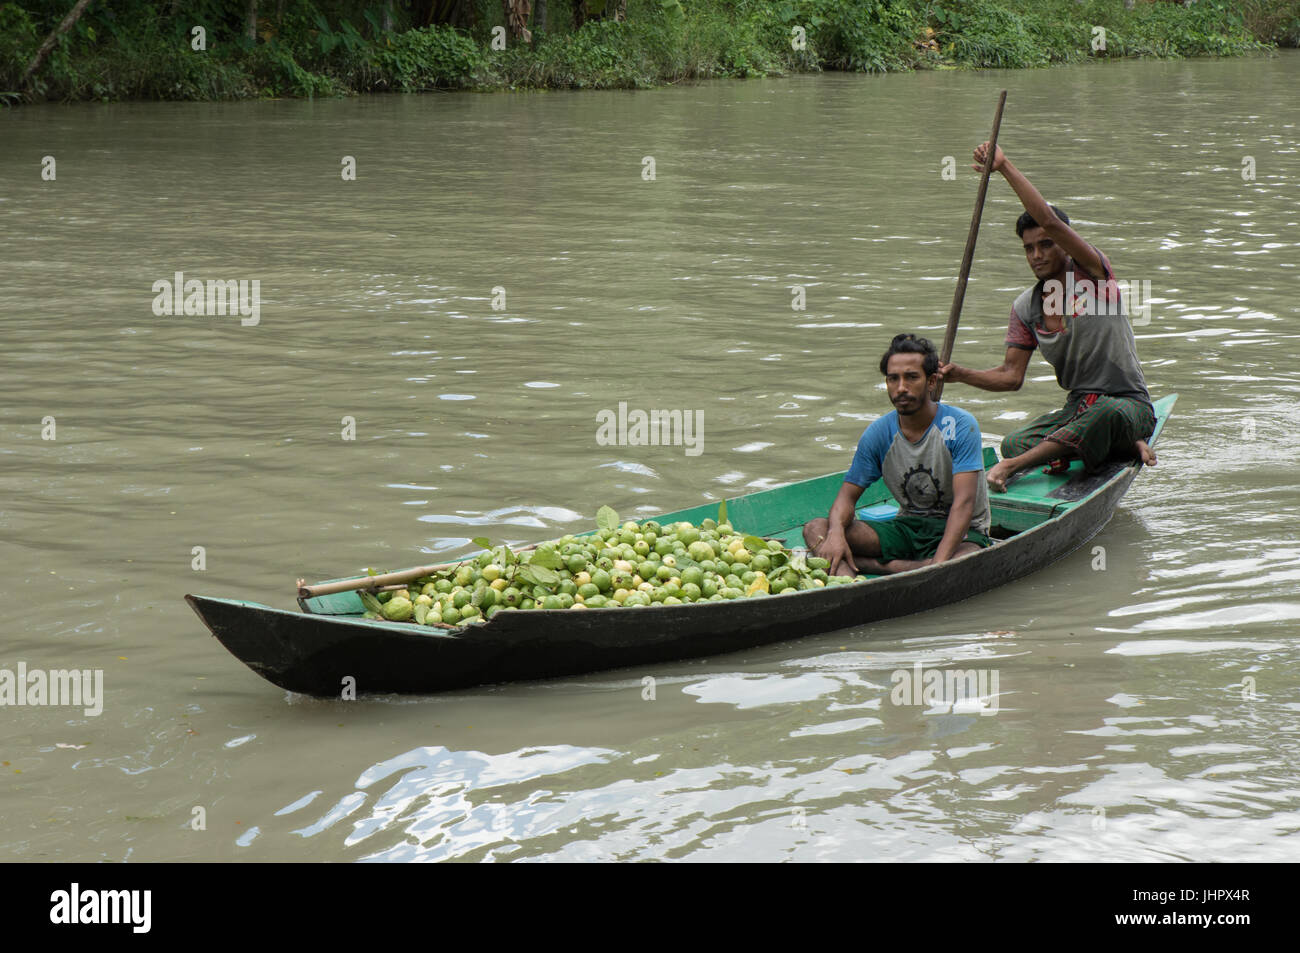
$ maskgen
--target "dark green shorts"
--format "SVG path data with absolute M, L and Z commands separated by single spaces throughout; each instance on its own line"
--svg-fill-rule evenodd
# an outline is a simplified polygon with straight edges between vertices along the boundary
M 892 519 L 883 521 L 867 520 L 860 521 L 872 529 L 880 540 L 882 552 L 880 562 L 886 562 L 895 559 L 922 560 L 933 557 L 945 533 L 947 525 L 945 520 L 901 514 Z M 993 544 L 990 538 L 972 529 L 966 535 L 965 540 L 985 548 Z

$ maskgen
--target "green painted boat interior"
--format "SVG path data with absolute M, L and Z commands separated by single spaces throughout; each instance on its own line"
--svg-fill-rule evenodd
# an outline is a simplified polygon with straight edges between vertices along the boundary
M 726 500 L 728 519 L 736 530 L 778 540 L 789 548 L 804 548 L 802 526 L 811 519 L 826 516 L 843 482 L 846 470 Z M 1064 473 L 1050 475 L 1035 467 L 1012 478 L 1005 493 L 989 493 L 992 521 L 991 536 L 996 540 L 1007 540 L 1081 504 L 1090 494 L 1062 499 L 1061 490 L 1074 479 L 1084 477 L 1083 463 L 1075 459 Z M 364 608 L 356 591 L 349 591 L 316 597 L 304 603 L 313 614 L 362 616 Z M 888 519 L 897 513 L 898 506 L 881 480 L 865 490 L 856 508 L 860 518 Z M 697 524 L 707 518 L 717 518 L 720 504 L 713 502 L 651 517 L 660 523 L 682 520 Z M 1173 393 L 1154 403 L 1157 420 L 1156 429 L 1148 442 L 1154 445 L 1178 397 Z M 986 470 L 1000 460 L 994 447 L 984 447 L 984 463 Z

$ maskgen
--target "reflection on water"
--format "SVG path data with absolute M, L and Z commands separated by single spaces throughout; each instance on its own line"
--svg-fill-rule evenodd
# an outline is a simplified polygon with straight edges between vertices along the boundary
M 612 753 L 564 746 L 528 749 L 491 757 L 478 752 L 449 751 L 440 747 L 418 748 L 368 768 L 356 781 L 357 790 L 342 796 L 319 817 L 291 832 L 306 838 L 318 835 L 351 818 L 343 846 L 364 845 L 369 860 L 437 860 L 469 854 L 505 856 L 520 849 L 519 843 L 549 834 L 574 821 L 571 807 L 549 796 L 549 791 L 533 790 L 521 801 L 510 800 L 521 787 L 562 776 L 582 765 L 602 762 Z M 315 795 L 309 795 L 276 812 L 276 816 L 290 815 L 309 806 Z
M 875 651 L 839 649 L 823 638 L 824 653 L 779 652 L 757 669 L 659 683 L 659 699 L 671 706 L 721 705 L 763 716 L 746 722 L 744 736 L 720 732 L 711 721 L 613 748 L 542 747 L 493 754 L 422 746 L 364 769 L 354 785 L 292 834 L 332 837 L 369 860 L 604 859 L 891 859 L 1208 860 L 1233 842 L 1223 819 L 1232 819 L 1263 858 L 1286 859 L 1282 841 L 1300 808 L 1294 761 L 1275 752 L 1269 720 L 1283 694 L 1242 696 L 1238 669 L 1243 651 L 1258 662 L 1251 671 L 1270 670 L 1294 643 L 1148 640 L 1095 647 L 1154 668 L 1158 656 L 1194 652 L 1222 654 L 1217 690 L 1188 713 L 1178 681 L 1201 672 L 1081 671 L 1046 705 L 1039 669 L 1080 666 L 1092 652 L 1068 656 L 1067 645 L 1036 642 L 1033 652 L 1016 632 L 976 635 L 884 643 Z M 927 668 L 997 668 L 1009 687 L 993 718 L 890 703 L 891 676 L 919 661 Z M 1114 691 L 1115 683 L 1163 685 L 1158 691 Z M 607 684 L 635 697 L 638 682 Z M 310 793 L 277 816 L 312 805 Z M 346 833 L 329 831 L 346 818 Z
M 333 837 L 359 860 L 599 859 L 918 859 L 1205 860 L 1234 843 L 1226 819 L 1267 859 L 1287 859 L 1283 840 L 1298 814 L 1294 764 L 1270 754 L 1267 746 L 1219 741 L 1232 725 L 1213 716 L 1174 714 L 1167 698 L 1116 697 L 1099 727 L 1063 730 L 1098 742 L 1031 747 L 1033 762 L 1012 738 L 1034 730 L 1034 711 L 998 716 L 997 740 L 990 740 L 980 716 L 933 715 L 921 728 L 903 727 L 887 705 L 872 709 L 881 717 L 834 718 L 795 707 L 811 699 L 774 699 L 764 707 L 772 728 L 752 733 L 743 750 L 766 747 L 771 754 L 757 761 L 726 753 L 726 740 L 690 734 L 658 739 L 671 757 L 568 747 L 531 748 L 493 755 L 431 747 L 416 748 L 366 769 L 350 791 L 291 834 Z M 686 694 L 723 697 L 740 678 L 723 676 L 687 687 Z M 855 694 L 848 689 L 828 694 L 842 708 Z M 788 730 L 795 714 L 810 725 Z M 748 694 L 737 707 L 750 707 L 756 699 Z M 343 833 L 330 830 L 346 819 Z

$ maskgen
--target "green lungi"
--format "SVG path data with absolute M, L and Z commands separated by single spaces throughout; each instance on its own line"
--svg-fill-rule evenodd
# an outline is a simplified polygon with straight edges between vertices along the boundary
M 1073 450 L 1082 459 L 1087 472 L 1095 471 L 1110 459 L 1131 459 L 1135 458 L 1134 445 L 1138 439 L 1147 439 L 1154 431 L 1156 420 L 1152 406 L 1137 399 L 1099 395 L 1088 396 L 1068 402 L 1061 410 L 1040 416 L 1024 428 L 1008 435 L 1002 442 L 1001 451 L 1004 460 L 1024 453 L 1046 439 L 1063 444 Z M 1090 404 L 1088 397 L 1095 397 Z

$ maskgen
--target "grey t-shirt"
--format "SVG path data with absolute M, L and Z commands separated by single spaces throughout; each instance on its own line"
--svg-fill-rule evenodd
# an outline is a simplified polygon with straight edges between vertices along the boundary
M 1098 251 L 1105 269 L 1105 281 L 1095 281 L 1071 259 L 1067 260 L 1067 280 L 1063 288 L 1053 290 L 1063 306 L 1053 310 L 1069 315 L 1061 331 L 1048 333 L 1043 326 L 1043 280 L 1017 297 L 1013 305 L 1006 343 L 1027 350 L 1040 349 L 1044 357 L 1054 368 L 1059 385 L 1068 391 L 1071 403 L 1091 393 L 1130 398 L 1151 403 L 1139 360 L 1126 306 L 1107 259 Z
M 940 403 L 934 420 L 920 441 L 913 443 L 900 432 L 896 410 L 878 419 L 865 429 L 844 482 L 865 488 L 881 478 L 900 506 L 900 513 L 947 521 L 953 502 L 953 478 L 956 473 L 978 471 L 970 528 L 988 536 L 991 520 L 983 461 L 982 441 L 978 424 L 972 414 L 951 405 Z

